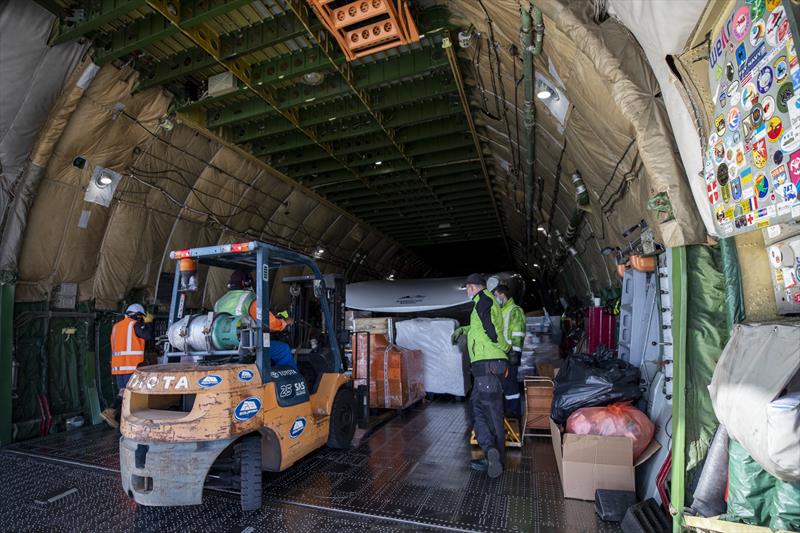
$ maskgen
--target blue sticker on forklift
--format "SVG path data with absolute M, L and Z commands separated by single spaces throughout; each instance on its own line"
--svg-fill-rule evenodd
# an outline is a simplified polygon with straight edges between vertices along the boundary
M 296 439 L 304 430 L 306 426 L 306 418 L 301 416 L 296 419 L 293 423 L 289 433 L 291 439 Z
M 220 384 L 223 380 L 221 376 L 213 374 L 209 374 L 199 379 L 197 383 L 200 387 L 205 388 L 209 388 Z
M 238 373 L 238 377 L 241 381 L 246 382 L 248 382 L 253 379 L 254 375 L 255 374 L 251 371 L 247 369 L 243 369 Z
M 240 402 L 235 409 L 233 415 L 235 420 L 240 421 L 247 421 L 254 417 L 260 409 L 261 405 L 260 399 L 256 397 L 248 397 Z

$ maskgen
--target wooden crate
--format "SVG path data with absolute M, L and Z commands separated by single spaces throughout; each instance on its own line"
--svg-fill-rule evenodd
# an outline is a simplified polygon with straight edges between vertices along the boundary
M 408 350 L 387 342 L 386 337 L 380 334 L 369 334 L 370 356 L 369 402 L 371 407 L 387 409 L 403 409 L 424 398 L 423 368 L 422 353 L 417 350 Z M 353 377 L 357 385 L 366 383 L 367 367 L 366 347 L 367 334 L 359 333 L 353 337 L 354 355 L 355 362 L 353 370 Z
M 524 433 L 529 435 L 534 434 L 549 435 L 550 423 L 550 416 L 553 394 L 553 381 L 545 377 L 529 377 L 524 380 L 524 386 L 526 402 L 526 412 Z
M 378 318 L 353 318 L 353 331 L 357 333 L 360 332 L 364 332 L 372 334 L 380 334 L 385 335 L 390 339 L 394 338 L 393 326 L 394 320 L 392 317 L 382 317 Z

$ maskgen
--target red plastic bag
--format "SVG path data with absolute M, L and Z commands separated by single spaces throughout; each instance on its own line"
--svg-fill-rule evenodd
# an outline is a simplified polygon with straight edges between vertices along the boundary
M 632 439 L 634 460 L 647 448 L 654 435 L 654 425 L 647 415 L 627 402 L 622 402 L 601 407 L 591 407 L 581 408 L 573 412 L 569 417 L 566 424 L 566 432 L 584 435 L 615 436 L 624 436 Z

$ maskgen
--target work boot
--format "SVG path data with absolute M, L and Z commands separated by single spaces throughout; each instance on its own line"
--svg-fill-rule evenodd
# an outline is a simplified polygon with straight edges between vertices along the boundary
M 501 461 L 500 452 L 495 448 L 489 448 L 486 453 L 486 460 L 488 464 L 487 471 L 489 478 L 497 478 L 502 474 L 503 470 L 503 466 Z
M 113 428 L 119 428 L 118 414 L 118 410 L 111 408 L 106 408 L 99 414 L 109 426 Z
M 488 461 L 484 458 L 476 460 L 470 461 L 470 468 L 475 471 L 482 472 L 486 472 L 489 466 Z

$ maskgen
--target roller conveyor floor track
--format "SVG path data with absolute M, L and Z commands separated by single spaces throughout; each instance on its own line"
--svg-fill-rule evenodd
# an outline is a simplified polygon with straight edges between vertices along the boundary
M 118 478 L 117 433 L 105 428 L 89 428 L 13 445 L 0 454 L 0 530 L 31 531 L 305 531 L 424 531 L 617 532 L 621 529 L 596 517 L 593 503 L 563 499 L 550 439 L 527 439 L 522 450 L 508 450 L 506 473 L 495 481 L 468 469 L 472 449 L 468 444 L 467 404 L 436 402 L 418 407 L 380 427 L 348 451 L 321 449 L 281 474 L 264 474 L 265 504 L 259 512 L 246 514 L 238 510 L 238 495 L 206 490 L 203 506 L 167 509 L 138 507 L 123 494 Z M 62 496 L 51 503 L 35 501 Z

